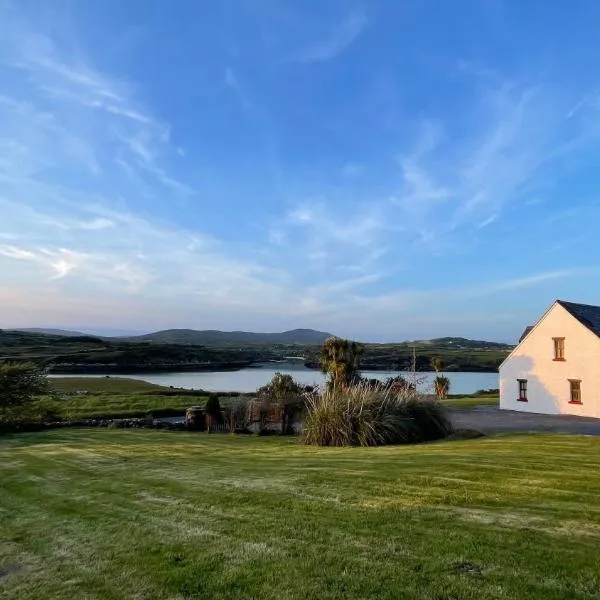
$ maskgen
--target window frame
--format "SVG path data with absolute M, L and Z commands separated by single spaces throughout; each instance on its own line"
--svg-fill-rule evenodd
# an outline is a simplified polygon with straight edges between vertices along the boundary
M 563 362 L 565 361 L 565 337 L 553 337 L 554 351 L 554 361 Z
M 581 380 L 579 379 L 568 379 L 569 383 L 570 392 L 569 397 L 570 395 L 569 404 L 583 405 L 582 399 Z
M 522 402 L 528 402 L 527 389 L 528 379 L 517 379 L 518 387 L 518 396 L 517 401 Z

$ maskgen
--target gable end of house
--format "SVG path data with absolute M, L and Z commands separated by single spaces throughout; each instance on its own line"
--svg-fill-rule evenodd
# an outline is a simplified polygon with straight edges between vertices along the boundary
M 518 343 L 500 365 L 499 370 L 505 364 L 520 347 L 530 335 L 547 316 L 556 305 L 560 306 L 585 327 L 600 338 L 600 306 L 575 303 L 557 299 L 550 306 L 544 313 L 540 319 L 533 325 L 527 326 L 519 339 Z

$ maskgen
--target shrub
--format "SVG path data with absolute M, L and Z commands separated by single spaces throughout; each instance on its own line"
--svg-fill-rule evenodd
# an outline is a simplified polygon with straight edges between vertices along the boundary
M 453 432 L 453 428 L 446 407 L 434 400 L 429 399 L 425 399 L 413 394 L 402 401 L 401 409 L 410 419 L 412 426 L 414 442 L 429 441 L 445 438 Z
M 277 372 L 274 375 L 271 380 L 267 385 L 263 386 L 257 390 L 257 394 L 261 397 L 273 401 L 280 401 L 286 398 L 299 395 L 301 392 L 301 386 L 295 381 L 291 375 Z
M 222 422 L 222 416 L 220 404 L 218 395 L 214 394 L 210 394 L 207 400 L 205 408 L 206 424 L 208 432 L 210 433 L 211 427 Z
M 293 433 L 293 421 L 294 417 L 304 412 L 304 395 L 314 391 L 313 387 L 299 384 L 288 374 L 276 373 L 268 384 L 257 390 L 260 406 L 256 403 L 254 412 L 259 414 L 256 420 L 259 424 L 259 431 L 264 433 L 268 430 L 270 422 L 277 411 L 281 426 L 280 433 L 285 434 Z
M 497 388 L 492 388 L 488 389 L 480 389 L 475 392 L 474 396 L 478 396 L 487 395 L 497 396 L 499 393 L 499 389 Z
M 394 377 L 388 377 L 383 383 L 384 388 L 389 388 L 390 392 L 396 395 L 403 394 L 416 390 L 416 386 L 414 382 L 410 382 L 402 376 L 399 375 Z
M 185 417 L 185 421 L 186 425 L 190 430 L 195 431 L 202 431 L 205 429 L 207 420 L 205 415 L 205 411 L 201 407 L 197 406 L 192 406 L 187 408 Z
M 307 413 L 303 434 L 305 443 L 323 446 L 373 446 L 400 443 L 413 443 L 438 439 L 445 437 L 453 430 L 445 408 L 437 402 L 423 399 L 414 392 L 408 391 L 401 394 L 394 393 L 389 389 L 374 389 L 367 385 L 359 384 L 351 387 L 328 387 L 323 393 L 310 395 L 307 400 Z
M 415 383 L 409 381 L 401 375 L 392 377 L 392 375 L 384 380 L 382 380 L 375 378 L 370 378 L 360 377 L 360 379 L 356 381 L 356 384 L 364 385 L 373 390 L 387 390 L 392 393 L 397 395 L 416 390 L 416 386 Z
M 234 401 L 230 406 L 227 412 L 229 423 L 229 429 L 231 433 L 238 431 L 246 431 L 248 428 L 248 400 L 242 397 Z
M 21 363 L 8 363 L 0 363 L 0 422 L 9 422 L 20 418 L 25 408 L 33 401 L 35 396 L 49 392 L 49 387 L 47 377 L 35 364 L 27 362 Z

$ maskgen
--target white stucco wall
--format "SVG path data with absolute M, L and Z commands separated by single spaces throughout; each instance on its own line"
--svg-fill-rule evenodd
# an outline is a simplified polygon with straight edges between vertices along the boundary
M 584 326 L 559 304 L 555 304 L 530 333 L 501 366 L 499 371 L 500 389 L 500 405 L 502 409 L 551 414 L 568 414 L 600 418 L 600 338 Z M 570 403 L 570 388 L 569 379 L 581 379 L 581 405 Z M 554 361 L 554 337 L 565 337 L 565 361 Z M 518 401 L 519 394 L 518 379 L 527 379 L 527 402 Z

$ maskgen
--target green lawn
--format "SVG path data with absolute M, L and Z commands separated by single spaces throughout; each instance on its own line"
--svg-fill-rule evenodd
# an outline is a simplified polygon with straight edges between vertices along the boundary
M 141 393 L 153 391 L 168 390 L 168 388 L 140 380 L 128 378 L 114 377 L 53 377 L 48 380 L 52 387 L 59 392 L 64 392 L 87 391 L 91 393 L 117 393 L 121 394 L 132 393 Z
M 486 396 L 474 397 L 472 396 L 452 398 L 447 400 L 443 400 L 442 403 L 443 404 L 450 408 L 462 408 L 467 409 L 479 406 L 486 406 L 499 407 L 499 397 L 490 396 L 484 395 Z
M 142 417 L 148 414 L 163 414 L 167 411 L 182 414 L 188 406 L 206 403 L 207 397 L 200 392 L 195 396 L 188 391 L 173 390 L 140 380 L 116 377 L 105 378 L 73 377 L 74 378 L 59 377 L 50 379 L 51 386 L 58 393 L 56 398 L 42 397 L 28 411 L 33 415 L 46 411 L 61 419 L 81 419 L 107 417 Z M 86 395 L 72 394 L 78 391 L 87 391 Z M 229 399 L 223 399 L 225 405 Z
M 175 413 L 183 413 L 188 406 L 205 404 L 207 397 L 201 392 L 194 396 L 188 392 L 177 396 L 177 391 L 139 380 L 119 377 L 102 378 L 76 377 L 71 378 L 57 377 L 50 380 L 52 386 L 60 395 L 85 390 L 88 395 L 64 395 L 58 400 L 43 398 L 41 402 L 31 407 L 31 414 L 38 414 L 42 408 L 62 419 L 79 419 L 109 417 L 140 417 L 154 413 L 158 416 L 168 411 Z M 483 405 L 498 406 L 498 397 L 485 395 L 480 397 L 452 397 L 443 403 L 453 408 L 470 408 Z M 231 398 L 221 396 L 220 401 L 223 408 L 231 403 Z
M 120 393 L 116 392 L 106 393 L 95 393 L 88 395 L 81 395 L 67 396 L 57 399 L 43 398 L 32 405 L 28 411 L 32 414 L 38 414 L 42 408 L 46 410 L 62 420 L 73 419 L 133 417 L 142 417 L 149 414 L 159 416 L 167 414 L 183 414 L 188 406 L 203 405 L 208 398 L 200 394 L 196 396 L 184 395 L 167 395 L 135 393 Z M 442 401 L 447 406 L 453 408 L 471 408 L 484 405 L 491 406 L 498 406 L 498 398 L 492 398 L 488 397 L 476 398 L 467 397 Z M 233 401 L 230 397 L 220 398 L 221 407 L 225 407 Z
M 42 398 L 32 404 L 28 409 L 28 413 L 35 415 L 44 410 L 50 413 L 60 420 L 73 420 L 95 418 L 143 417 L 149 414 L 163 415 L 167 411 L 182 415 L 189 406 L 204 404 L 208 398 L 204 396 L 169 396 L 134 394 L 120 394 L 116 393 L 81 396 L 69 396 L 57 399 Z
M 600 439 L 578 436 L 544 435 L 515 435 L 406 447 L 323 449 L 301 446 L 296 439 L 144 431 L 79 429 L 0 437 L 0 597 L 7 600 L 58 599 L 182 599 L 186 598 L 277 599 L 533 599 L 598 598 L 600 583 L 598 548 L 600 541 Z

